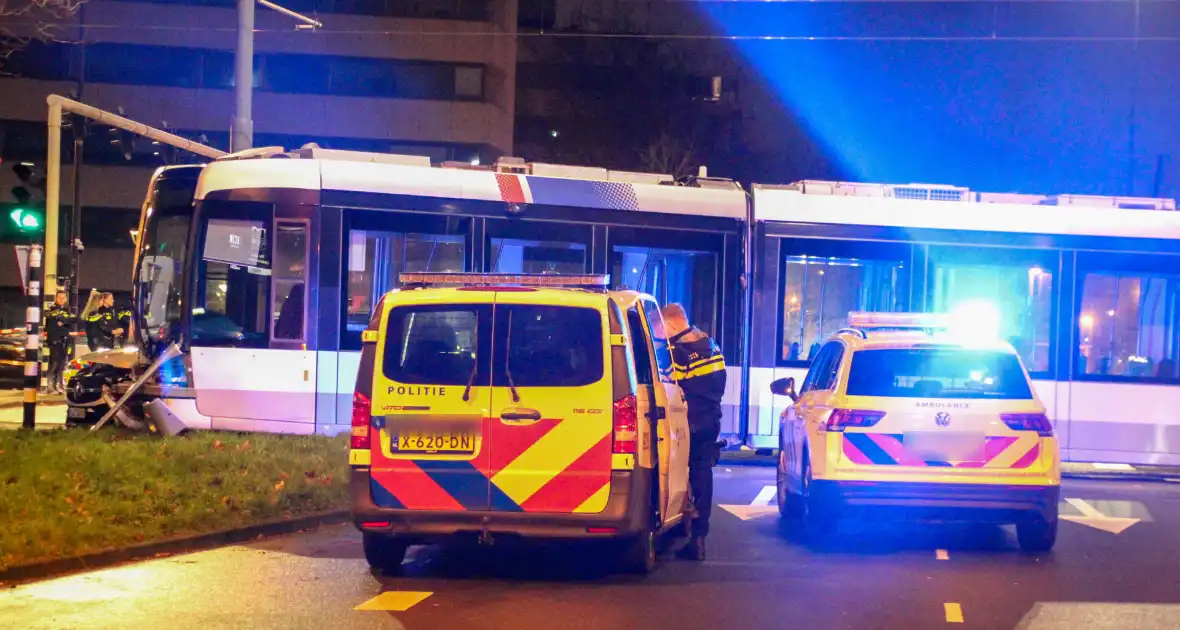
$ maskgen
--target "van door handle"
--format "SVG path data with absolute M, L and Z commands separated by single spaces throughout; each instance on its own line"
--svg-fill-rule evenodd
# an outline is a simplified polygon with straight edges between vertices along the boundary
M 541 415 L 538 410 L 527 408 L 508 408 L 502 411 L 500 418 L 502 422 L 515 423 L 535 422 L 541 420 Z

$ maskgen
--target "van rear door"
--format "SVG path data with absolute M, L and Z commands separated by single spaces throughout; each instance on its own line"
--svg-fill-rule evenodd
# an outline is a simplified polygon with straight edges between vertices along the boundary
M 491 400 L 491 376 L 493 293 L 465 293 L 461 302 L 393 303 L 382 321 L 373 371 L 371 466 L 373 501 L 380 507 L 437 511 L 488 510 L 489 499 L 487 427 Z
M 562 305 L 555 305 L 552 291 L 501 291 L 496 294 L 493 365 L 492 416 L 484 448 L 490 447 L 490 509 L 551 513 L 598 513 L 605 509 L 610 485 L 612 445 L 612 385 L 608 375 L 610 345 L 604 297 L 571 292 Z

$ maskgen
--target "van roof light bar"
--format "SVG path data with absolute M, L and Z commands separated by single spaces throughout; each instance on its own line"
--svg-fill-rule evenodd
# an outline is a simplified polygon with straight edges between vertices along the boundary
M 945 314 L 920 313 L 892 313 L 850 312 L 848 318 L 848 326 L 861 330 L 887 329 L 896 330 L 912 330 L 947 329 L 949 325 L 948 319 Z
M 413 272 L 400 274 L 399 278 L 403 285 L 424 287 L 439 286 L 519 286 L 553 288 L 582 288 L 605 289 L 610 286 L 610 274 L 518 274 L 496 273 L 445 273 Z

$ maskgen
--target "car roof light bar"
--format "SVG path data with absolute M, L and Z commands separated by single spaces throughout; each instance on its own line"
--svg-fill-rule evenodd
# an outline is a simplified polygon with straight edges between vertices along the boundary
M 892 313 L 850 312 L 848 318 L 848 323 L 850 327 L 862 330 L 884 329 L 899 330 L 923 330 L 936 329 L 945 330 L 950 326 L 946 314 L 918 313 Z
M 413 272 L 401 273 L 399 277 L 402 284 L 427 287 L 434 286 L 519 286 L 551 288 L 589 288 L 606 289 L 610 283 L 610 274 L 519 274 L 495 273 L 448 273 Z

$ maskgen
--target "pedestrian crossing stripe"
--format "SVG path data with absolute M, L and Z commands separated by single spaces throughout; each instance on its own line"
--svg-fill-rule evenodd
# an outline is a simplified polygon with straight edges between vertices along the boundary
M 385 591 L 354 608 L 355 611 L 376 611 L 403 612 L 431 596 L 433 592 L 405 591 Z

